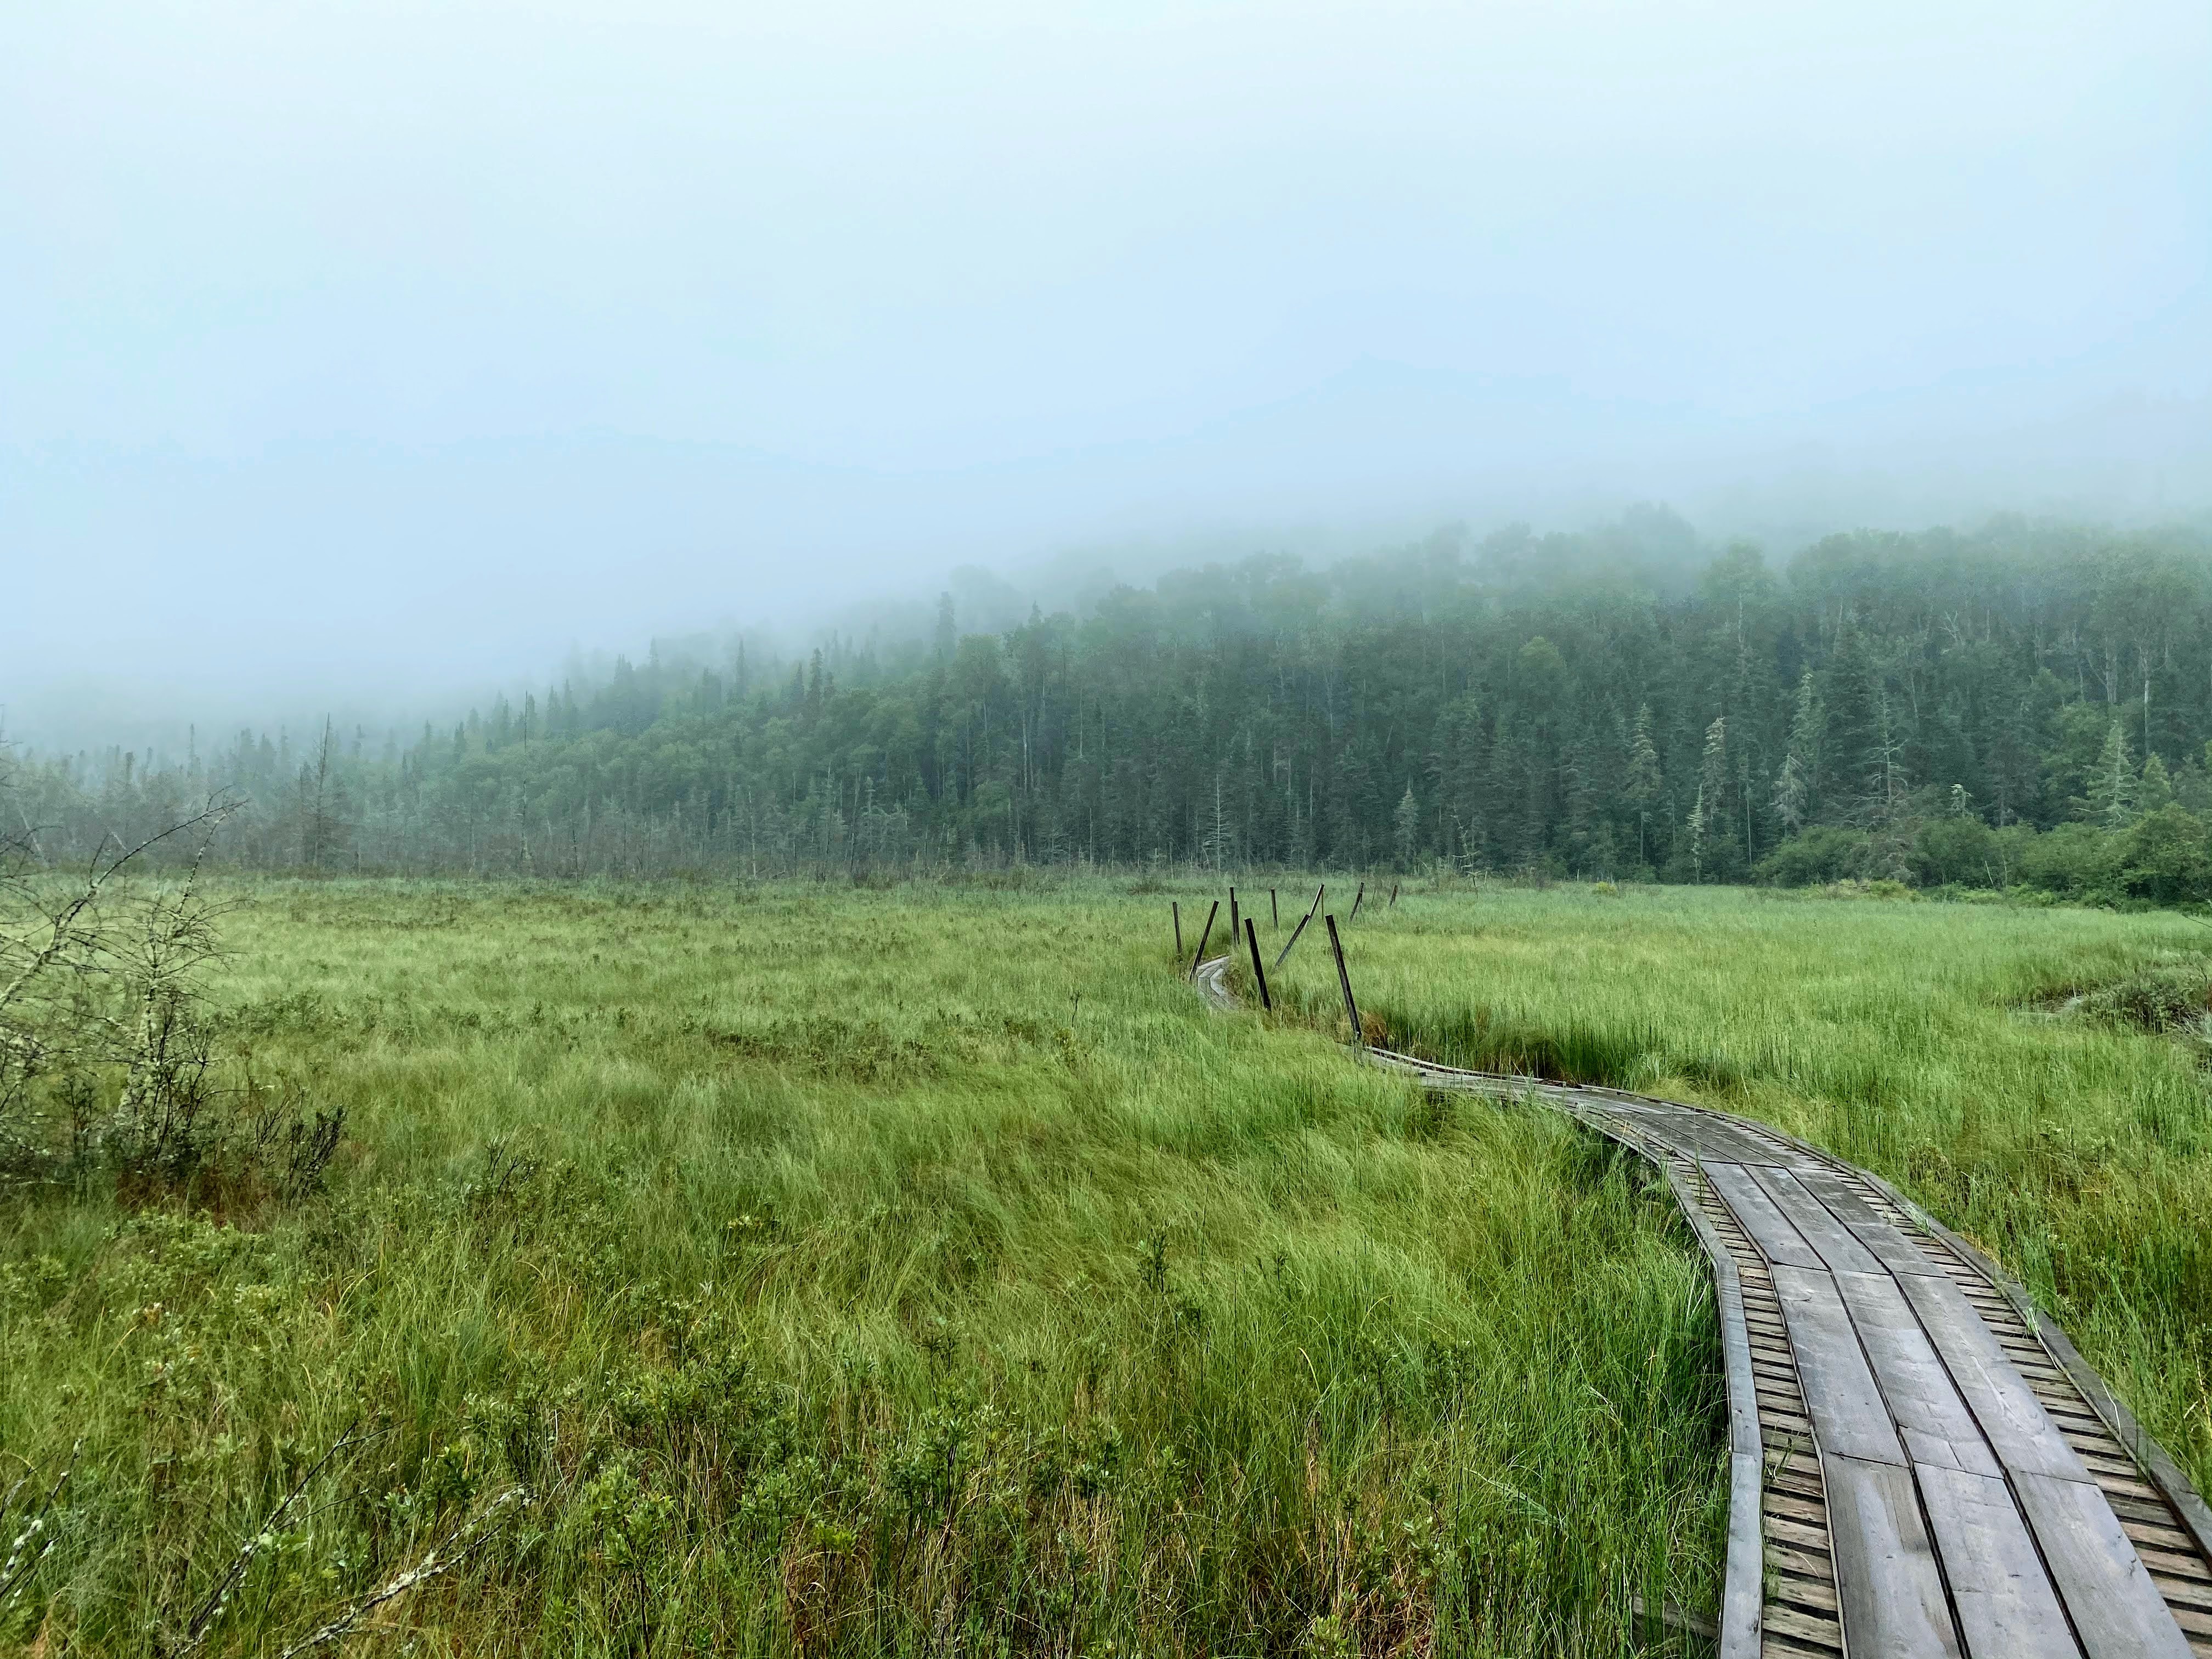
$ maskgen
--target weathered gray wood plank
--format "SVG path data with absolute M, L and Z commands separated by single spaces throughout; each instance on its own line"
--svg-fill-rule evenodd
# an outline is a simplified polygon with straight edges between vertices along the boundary
M 1712 1149 L 1711 1154 L 1726 1161 L 1765 1167 L 1794 1167 L 1800 1158 L 1795 1150 L 1752 1132 L 1748 1127 L 1708 1117 L 1698 1120 L 1694 1129 L 1698 1138 Z
M 1820 1271 L 1826 1270 L 1821 1258 L 1790 1223 L 1778 1205 L 1741 1165 L 1725 1163 L 1713 1163 L 1704 1165 L 1703 1173 L 1762 1252 L 1773 1263 Z
M 1799 1181 L 1825 1203 L 1846 1225 L 1887 1224 L 1863 1196 L 1832 1171 L 1817 1167 L 1795 1170 Z
M 1950 1375 L 1895 1281 L 1887 1275 L 1839 1274 L 1835 1280 L 1898 1432 L 1911 1461 L 1996 1478 L 2003 1473 Z
M 2025 1291 L 1968 1240 L 1950 1231 L 1878 1176 L 1859 1172 L 1991 1284 L 2036 1334 L 2037 1340 L 2138 1462 L 2164 1499 L 2172 1504 L 2203 1557 L 2212 1562 L 2212 1510 L 2163 1447 L 2151 1437 L 2076 1351 L 2063 1328 L 2040 1312 Z
M 1904 1466 L 1908 1461 L 1835 1282 L 1825 1272 L 1778 1266 L 1773 1273 L 1777 1295 L 1783 1305 L 1807 1403 L 1822 1449 L 1847 1458 Z
M 2122 1655 L 2153 1659 L 2181 1659 L 2189 1652 L 2186 1639 L 2136 1551 L 2099 1490 L 2092 1485 L 2029 1473 L 2015 1475 L 2013 1486 L 2089 1659 L 2118 1659 Z
M 1750 1173 L 1833 1273 L 1881 1274 L 1885 1271 L 1881 1263 L 1789 1170 L 1773 1167 L 1752 1170 Z
M 1943 1267 L 1928 1257 L 1908 1236 L 1887 1223 L 1879 1222 L 1869 1224 L 1852 1224 L 1850 1229 L 1855 1237 L 1893 1273 L 1943 1276 Z
M 1832 1171 L 1816 1168 L 1799 1168 L 1792 1171 L 1796 1180 L 1843 1223 L 1855 1239 L 1893 1273 L 1942 1273 L 1942 1267 L 1929 1257 L 1911 1237 L 1881 1217 L 1859 1193 Z
M 1571 1096 L 1582 1108 L 1638 1123 L 1684 1153 L 1723 1162 L 1772 1162 L 1778 1155 L 1775 1149 L 1755 1133 L 1724 1118 L 1692 1110 L 1577 1091 L 1559 1091 Z
M 1914 1469 L 1937 1554 L 1941 1559 L 1966 1650 L 1972 1659 L 2078 1659 L 2081 1651 L 2033 1540 L 2002 1479 L 1922 1464 Z
M 1920 1512 L 1911 1474 L 1905 1467 L 1832 1455 L 1823 1457 L 1844 1642 L 1852 1659 L 1942 1659 L 1962 1652 L 1941 1575 Z
M 1900 1275 L 1893 1280 L 1908 1298 L 1990 1443 L 2009 1474 L 2036 1474 L 2075 1481 L 2088 1481 L 2089 1473 L 1984 1321 L 1960 1291 L 1947 1279 Z

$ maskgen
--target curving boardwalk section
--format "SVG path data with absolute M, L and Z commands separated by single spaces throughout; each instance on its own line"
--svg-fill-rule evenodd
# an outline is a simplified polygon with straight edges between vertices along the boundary
M 2030 1659 L 2212 1656 L 2212 1512 L 2063 1337 L 1988 1260 L 1878 1179 L 1763 1125 L 1705 1109 L 1602 1089 L 1459 1070 L 1371 1047 L 1365 1056 L 1434 1088 L 1537 1099 L 1644 1156 L 1666 1176 L 1711 1261 L 1718 1295 L 1731 1416 L 1731 1523 L 1719 1644 L 1725 1659 L 1770 1655 L 1814 1659 Z M 1208 1000 L 1230 1005 L 1224 958 L 1201 965 L 1196 977 Z

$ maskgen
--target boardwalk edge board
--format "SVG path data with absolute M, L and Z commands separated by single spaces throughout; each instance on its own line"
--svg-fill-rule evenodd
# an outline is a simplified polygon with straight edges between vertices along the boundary
M 1740 1273 L 1732 1255 L 1672 1168 L 1640 1146 L 1629 1147 L 1656 1165 L 1699 1241 L 1711 1267 L 1719 1313 L 1730 1424 L 1730 1485 L 1729 1530 L 1717 1650 L 1726 1659 L 1758 1653 L 1762 1629 L 1764 1540 L 1761 1522 L 1764 1455 Z
M 1353 1057 L 1439 1089 L 1537 1101 L 1645 1158 L 1664 1179 L 1712 1267 L 1730 1417 L 1729 1537 L 1717 1644 L 1722 1659 L 1963 1655 L 1968 1659 L 2212 1654 L 2212 1512 L 2179 1467 L 2081 1357 L 2057 1322 L 1983 1252 L 1881 1179 L 1770 1126 L 1703 1107 L 1603 1087 L 1454 1067 L 1356 1041 Z M 1237 1008 L 1226 957 L 1200 963 L 1191 975 L 1209 1005 Z

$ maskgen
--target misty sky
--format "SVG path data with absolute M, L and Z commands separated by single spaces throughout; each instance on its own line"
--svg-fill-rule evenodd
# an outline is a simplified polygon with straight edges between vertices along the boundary
M 1097 548 L 1316 546 L 1421 530 L 1448 516 L 1576 522 L 1639 497 L 1670 500 L 1707 531 L 1794 532 L 2051 507 L 2145 516 L 2212 503 L 2212 5 L 2171 3 L 1504 4 L 722 5 L 102 5 L 11 7 L 0 33 L 0 695 L 17 733 L 62 735 L 97 712 L 293 711 L 317 694 L 405 705 L 662 633 L 815 612 L 867 592 L 932 591 L 947 567 Z

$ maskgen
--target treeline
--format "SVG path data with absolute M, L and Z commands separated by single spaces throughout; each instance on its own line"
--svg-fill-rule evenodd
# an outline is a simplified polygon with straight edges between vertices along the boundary
M 51 856 L 80 855 L 103 834 L 134 835 L 214 787 L 247 796 L 222 853 L 252 868 L 537 874 L 864 872 L 1019 863 L 1429 868 L 1676 881 L 1891 879 L 2179 903 L 2211 896 L 2212 544 L 2194 528 L 2139 535 L 2003 520 L 1977 532 L 1835 536 L 1774 567 L 1748 546 L 1699 554 L 1679 520 L 1649 512 L 1589 535 L 1450 536 L 1317 572 L 1273 557 L 1183 573 L 995 635 L 962 634 L 947 600 L 933 632 L 896 648 L 835 642 L 800 663 L 665 653 L 413 733 L 239 734 L 219 751 L 154 764 L 131 755 L 31 757 L 15 781 Z

